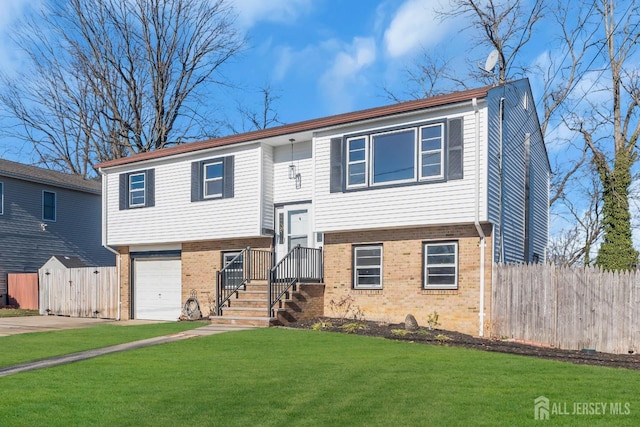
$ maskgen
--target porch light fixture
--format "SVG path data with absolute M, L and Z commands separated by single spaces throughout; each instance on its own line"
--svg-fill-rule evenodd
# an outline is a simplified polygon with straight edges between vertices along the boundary
M 298 173 L 295 175 L 295 179 L 296 189 L 300 189 L 301 187 L 301 175 L 302 174 Z
M 291 162 L 288 169 L 288 175 L 289 179 L 296 179 L 296 184 L 298 180 L 297 177 L 296 171 L 296 167 L 294 164 L 293 148 L 293 144 L 296 140 L 292 138 L 288 140 L 291 144 Z

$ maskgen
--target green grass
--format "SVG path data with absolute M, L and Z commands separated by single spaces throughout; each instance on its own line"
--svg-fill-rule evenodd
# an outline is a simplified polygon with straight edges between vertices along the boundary
M 84 328 L 13 335 L 0 337 L 0 367 L 5 367 L 22 363 L 60 355 L 73 353 L 138 340 L 180 332 L 208 324 L 205 322 L 174 322 L 129 326 L 122 326 L 115 324 L 105 324 Z
M 6 308 L 0 308 L 0 318 L 9 317 L 15 317 L 36 316 L 40 315 L 38 310 L 23 309 Z
M 161 426 L 194 425 L 253 426 L 260 425 L 331 426 L 338 425 L 388 426 L 545 425 L 534 419 L 534 399 L 542 394 L 555 402 L 566 402 L 570 411 L 574 402 L 629 402 L 631 415 L 551 415 L 552 425 L 638 425 L 640 421 L 640 372 L 626 370 L 575 365 L 539 359 L 440 346 L 421 345 L 346 334 L 272 328 L 220 334 L 125 352 L 49 369 L 0 378 L 0 425 L 19 426 L 45 425 L 52 426 Z

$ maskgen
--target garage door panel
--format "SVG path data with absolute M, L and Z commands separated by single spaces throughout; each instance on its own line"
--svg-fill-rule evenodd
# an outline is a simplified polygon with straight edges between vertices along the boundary
M 174 321 L 179 318 L 181 311 L 181 259 L 135 259 L 134 264 L 134 318 L 150 320 L 167 320 Z

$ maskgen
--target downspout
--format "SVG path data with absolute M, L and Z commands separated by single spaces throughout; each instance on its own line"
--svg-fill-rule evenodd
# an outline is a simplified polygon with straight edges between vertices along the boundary
M 479 337 L 484 336 L 484 331 L 485 303 L 484 299 L 485 289 L 485 255 L 486 237 L 480 223 L 480 135 L 480 117 L 477 98 L 473 98 L 472 103 L 474 109 L 475 127 L 475 144 L 476 148 L 475 155 L 476 170 L 475 183 L 475 191 L 476 195 L 475 202 L 475 218 L 474 223 L 480 239 L 479 245 L 480 249 L 480 272 L 479 283 L 480 287 L 479 304 Z
M 106 249 L 114 254 L 116 258 L 117 277 L 118 289 L 117 317 L 117 321 L 121 320 L 121 272 L 120 253 L 116 250 L 107 244 L 107 229 L 108 207 L 107 203 L 108 199 L 108 186 L 106 182 L 106 175 L 100 167 L 98 171 L 101 176 L 102 191 L 101 195 L 102 199 L 101 208 L 102 213 L 101 217 L 102 225 L 102 246 Z

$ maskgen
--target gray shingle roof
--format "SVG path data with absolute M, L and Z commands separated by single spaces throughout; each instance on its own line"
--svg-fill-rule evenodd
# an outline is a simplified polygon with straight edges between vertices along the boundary
M 8 177 L 33 182 L 90 193 L 97 194 L 101 194 L 101 185 L 99 181 L 85 179 L 80 176 L 65 173 L 38 167 L 10 161 L 4 159 L 0 159 L 0 177 Z
M 54 255 L 53 257 L 55 258 L 62 264 L 67 268 L 79 268 L 88 267 L 89 265 L 83 261 L 83 260 L 76 256 Z

